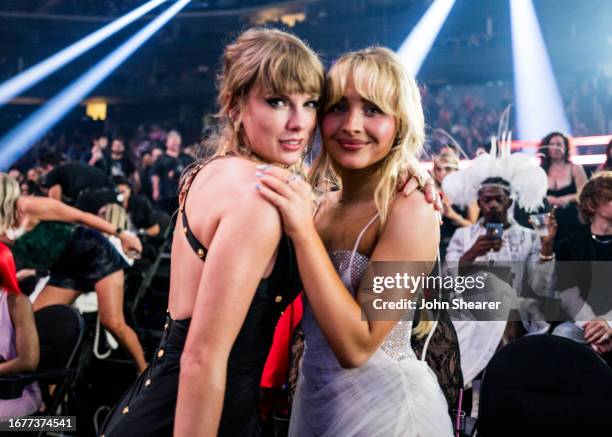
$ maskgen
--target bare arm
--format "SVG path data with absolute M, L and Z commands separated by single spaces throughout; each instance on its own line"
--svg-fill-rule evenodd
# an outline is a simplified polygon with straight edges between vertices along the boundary
M 160 180 L 159 176 L 155 175 L 153 175 L 152 177 L 151 175 L 152 189 L 152 196 L 153 200 L 158 201 L 160 196 L 159 189 Z
M 107 234 L 114 235 L 116 230 L 109 222 L 93 214 L 87 213 L 78 209 L 51 198 L 33 197 L 29 196 L 20 198 L 19 205 L 23 212 L 35 219 L 43 221 L 57 221 L 69 223 L 82 224 Z
M 471 222 L 469 223 L 472 224 L 476 223 L 479 217 L 480 211 L 480 210 L 476 201 L 475 201 L 468 205 L 467 211 L 468 209 L 468 215 L 467 219 Z
M 257 196 L 254 189 L 239 193 L 233 203 L 234 207 L 222 217 L 209 248 L 200 281 L 195 305 L 184 351 L 182 355 L 174 430 L 174 436 L 216 436 L 223 404 L 229 353 L 243 323 L 257 287 L 278 245 L 281 233 L 280 219 L 276 210 Z
M 15 341 L 17 357 L 8 361 L 0 363 L 0 375 L 8 375 L 26 372 L 32 372 L 36 370 L 38 366 L 40 353 L 39 342 L 31 305 L 27 297 L 23 295 L 9 295 L 8 300 L 8 307 L 11 320 L 15 329 Z
M 572 167 L 572 171 L 576 186 L 578 193 L 581 190 L 588 180 L 587 176 L 583 167 L 579 165 L 573 164 Z
M 156 223 L 156 224 L 150 227 L 145 229 L 145 231 L 146 235 L 151 236 L 156 236 L 158 235 L 160 231 L 160 227 L 159 224 Z
M 335 270 L 327 254 L 326 249 L 313 226 L 299 238 L 294 238 L 299 268 L 305 291 L 319 325 L 341 365 L 345 367 L 358 367 L 365 363 L 376 350 L 401 317 L 399 314 L 391 320 L 381 321 L 363 320 L 362 309 L 345 287 Z M 408 273 L 414 276 L 429 272 L 435 259 L 439 240 L 439 226 L 433 209 L 426 201 L 421 193 L 416 193 L 406 198 L 398 199 L 392 209 L 384 229 L 372 254 L 371 262 L 382 261 L 422 261 L 410 266 Z M 370 288 L 371 284 L 362 284 L 358 296 L 359 301 L 369 296 L 362 291 L 362 287 Z M 387 290 L 394 294 L 397 290 Z M 432 238 L 423 238 L 424 234 Z
M 67 205 L 54 199 L 41 197 L 25 196 L 19 199 L 18 207 L 26 214 L 35 219 L 42 221 L 57 221 L 69 223 L 81 224 L 110 235 L 116 235 L 117 229 L 107 221 L 93 214 L 87 213 L 76 208 Z M 143 250 L 141 244 L 137 237 L 123 231 L 118 237 L 121 241 L 126 254 L 133 250 L 140 252 Z

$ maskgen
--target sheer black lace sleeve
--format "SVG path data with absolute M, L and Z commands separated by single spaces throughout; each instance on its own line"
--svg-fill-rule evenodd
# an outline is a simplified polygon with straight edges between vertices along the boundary
M 439 322 L 434 332 L 427 349 L 425 360 L 436 375 L 441 388 L 447 400 L 449 406 L 449 410 L 456 409 L 458 403 L 459 391 L 463 386 L 463 378 L 461 370 L 459 345 L 457 335 L 449 316 L 446 311 L 441 311 L 438 315 Z M 420 359 L 427 335 L 420 339 L 412 337 L 412 346 L 418 358 Z M 415 317 L 415 325 L 418 321 L 418 313 Z

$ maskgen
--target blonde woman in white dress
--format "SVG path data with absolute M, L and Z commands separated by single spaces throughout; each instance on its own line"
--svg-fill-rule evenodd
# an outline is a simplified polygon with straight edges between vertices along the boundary
M 433 372 L 411 349 L 412 314 L 402 314 L 394 320 L 377 321 L 365 319 L 359 303 L 368 297 L 362 279 L 370 263 L 378 261 L 420 261 L 410 274 L 427 274 L 433 266 L 439 241 L 439 224 L 434 209 L 419 191 L 407 196 L 395 196 L 400 170 L 414 164 L 424 142 L 424 120 L 418 88 L 391 51 L 383 48 L 372 48 L 343 55 L 328 72 L 326 93 L 320 122 L 324 149 L 313 166 L 310 176 L 313 186 L 323 193 L 314 218 L 311 186 L 283 169 L 265 166 L 257 171 L 261 181 L 257 186 L 262 196 L 278 208 L 286 232 L 294 242 L 301 277 L 306 295 L 303 324 L 306 346 L 290 423 L 290 436 L 355 436 L 380 437 L 407 436 L 439 437 L 452 435 L 448 406 Z M 420 322 L 415 335 L 429 335 L 432 322 Z M 334 183 L 339 190 L 331 191 Z

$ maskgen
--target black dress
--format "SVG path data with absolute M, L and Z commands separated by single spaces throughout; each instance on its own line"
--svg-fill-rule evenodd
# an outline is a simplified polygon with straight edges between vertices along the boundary
M 555 243 L 557 244 L 565 238 L 584 227 L 579 218 L 577 203 L 574 200 L 563 207 L 558 208 L 555 214 L 558 225 L 557 232 L 555 238 Z M 547 189 L 547 195 L 550 196 L 559 197 L 577 193 L 577 188 L 573 176 L 572 177 L 571 184 L 560 189 Z
M 243 324 L 229 355 L 225 396 L 218 436 L 247 437 L 257 435 L 259 388 L 264 365 L 272 343 L 275 326 L 286 306 L 294 300 L 301 288 L 293 245 L 284 234 L 280 242 L 276 262 L 270 276 L 260 282 Z M 190 319 L 172 320 L 168 315 L 161 341 L 150 364 L 110 413 L 102 428 L 101 436 L 172 436 L 177 397 L 181 356 L 189 327 Z M 189 228 L 186 215 L 181 207 L 182 220 L 188 241 L 196 253 L 204 259 L 206 251 Z M 203 165 L 201 163 L 191 175 L 191 180 Z M 180 205 L 184 205 L 184 194 Z M 189 180 L 184 184 L 189 187 Z

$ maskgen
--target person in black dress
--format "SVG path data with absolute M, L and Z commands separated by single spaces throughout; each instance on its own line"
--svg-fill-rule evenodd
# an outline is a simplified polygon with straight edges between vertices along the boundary
M 150 365 L 111 411 L 101 431 L 103 436 L 253 436 L 257 433 L 259 383 L 278 318 L 301 288 L 292 244 L 282 233 L 280 218 L 275 208 L 260 197 L 254 188 L 256 167 L 264 162 L 279 164 L 300 173 L 305 149 L 310 143 L 316 126 L 317 105 L 323 84 L 323 68 L 316 55 L 299 39 L 282 31 L 267 29 L 250 29 L 225 49 L 219 86 L 220 134 L 210 140 L 218 150 L 210 160 L 190 166 L 183 175 L 179 199 L 179 214 L 173 238 L 168 316 L 161 342 Z
M 586 173 L 581 166 L 574 164 L 570 161 L 571 151 L 571 144 L 568 137 L 559 132 L 552 132 L 542 139 L 539 148 L 539 152 L 541 156 L 541 166 L 546 171 L 548 178 L 547 202 L 551 206 L 556 206 L 555 216 L 558 224 L 558 229 L 555 241 L 557 243 L 583 226 L 578 217 L 577 194 L 587 181 Z

